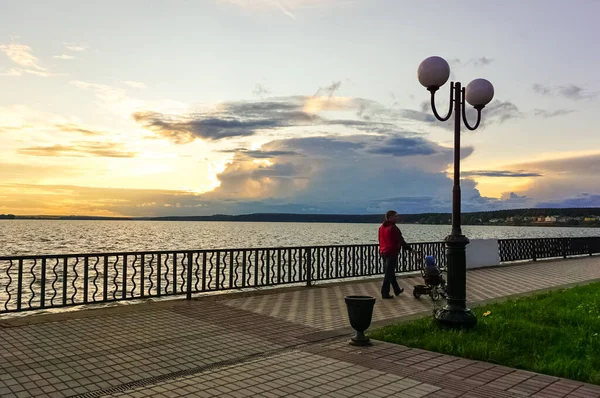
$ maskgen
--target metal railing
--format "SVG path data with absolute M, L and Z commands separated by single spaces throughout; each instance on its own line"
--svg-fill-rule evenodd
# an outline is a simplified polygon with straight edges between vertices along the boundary
M 500 258 L 500 262 L 507 262 L 529 260 L 535 261 L 539 259 L 554 258 L 583 255 L 592 255 L 596 253 L 600 253 L 600 237 L 579 237 L 577 238 L 542 238 L 520 239 L 500 239 L 498 242 Z
M 356 245 L 232 249 L 103 253 L 52 255 L 0 256 L 0 313 L 14 312 L 169 296 L 185 296 L 189 299 L 196 293 L 297 284 L 311 285 L 320 281 L 381 275 L 384 271 L 377 244 Z M 555 258 L 600 253 L 600 237 L 578 238 L 500 239 L 498 245 L 501 262 L 506 262 Z M 442 268 L 446 267 L 445 246 L 443 242 L 411 243 L 414 249 L 434 255 Z M 421 269 L 423 259 L 401 250 L 398 273 L 414 272 Z
M 360 277 L 382 274 L 383 268 L 376 244 L 360 245 L 203 250 L 104 253 L 0 257 L 0 313 L 15 312 L 147 298 L 184 295 L 189 299 L 196 293 L 302 283 L 308 285 L 325 280 Z M 414 249 L 437 256 L 441 266 L 445 266 L 444 246 L 442 242 L 410 244 Z M 399 255 L 399 273 L 418 271 L 421 267 L 422 259 L 403 251 Z

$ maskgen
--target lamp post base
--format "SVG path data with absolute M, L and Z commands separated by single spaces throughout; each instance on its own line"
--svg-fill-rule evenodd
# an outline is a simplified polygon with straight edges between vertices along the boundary
M 441 326 L 454 329 L 469 329 L 475 327 L 477 323 L 477 318 L 471 310 L 466 308 L 455 307 L 449 305 L 437 311 L 434 317 L 437 323 Z
M 466 247 L 470 240 L 461 233 L 460 227 L 453 227 L 452 234 L 445 238 L 448 273 L 447 290 L 448 297 L 446 306 L 435 313 L 434 317 L 438 324 L 445 327 L 454 328 L 473 328 L 477 323 L 477 319 L 471 310 L 466 307 Z M 458 197 L 453 203 L 459 203 Z

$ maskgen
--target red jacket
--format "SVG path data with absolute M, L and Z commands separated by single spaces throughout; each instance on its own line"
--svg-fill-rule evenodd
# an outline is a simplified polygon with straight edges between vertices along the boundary
M 405 241 L 400 230 L 395 223 L 389 221 L 385 221 L 379 228 L 379 238 L 380 254 L 389 255 L 398 255 L 402 247 L 406 250 L 413 251 L 410 247 Z

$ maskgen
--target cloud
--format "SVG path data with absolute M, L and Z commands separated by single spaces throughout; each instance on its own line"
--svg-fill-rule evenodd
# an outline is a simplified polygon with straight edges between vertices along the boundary
M 261 129 L 271 129 L 283 127 L 286 120 L 282 118 L 278 120 L 274 119 L 266 119 L 244 120 L 234 117 L 206 117 L 202 115 L 178 116 L 170 116 L 155 112 L 138 112 L 133 115 L 135 121 L 144 127 L 178 144 L 184 144 L 192 142 L 197 138 L 209 140 L 221 140 L 227 138 L 251 136 Z
M 320 87 L 317 91 L 314 96 L 316 97 L 319 96 L 326 96 L 329 98 L 333 97 L 336 91 L 338 91 L 341 86 L 341 81 L 334 81 L 329 85 L 324 87 Z
M 4 72 L 0 72 L 0 76 L 12 76 L 16 77 L 18 76 L 22 76 L 24 72 L 21 70 L 14 68 L 12 68 Z
M 438 149 L 435 144 L 421 137 L 394 137 L 384 141 L 381 146 L 369 149 L 369 152 L 382 155 L 403 156 L 432 155 L 436 153 Z
M 468 66 L 481 67 L 489 65 L 496 60 L 483 56 L 476 58 L 471 58 L 464 61 L 458 58 L 454 58 L 447 61 L 453 66 L 461 67 L 464 66 Z
M 0 45 L 0 51 L 4 52 L 12 62 L 23 67 L 24 68 L 12 68 L 6 71 L 0 73 L 1 76 L 11 76 L 16 77 L 21 76 L 24 74 L 28 74 L 45 77 L 58 75 L 50 72 L 46 69 L 38 64 L 38 58 L 33 55 L 32 50 L 29 46 L 20 44 L 13 43 L 9 44 Z
M 537 172 L 518 171 L 500 170 L 477 170 L 473 171 L 463 171 L 460 176 L 467 177 L 501 177 L 505 178 L 508 177 L 512 178 L 535 177 L 540 177 L 544 175 Z
M 280 156 L 297 156 L 301 154 L 293 151 L 286 151 L 276 150 L 272 151 L 258 150 L 251 150 L 244 148 L 235 148 L 237 149 L 222 150 L 218 152 L 225 153 L 232 153 L 237 154 L 240 156 L 246 156 L 252 159 L 269 159 Z
M 95 83 L 83 81 L 70 81 L 69 83 L 79 88 L 84 89 L 92 89 L 99 98 L 108 102 L 112 101 L 116 101 L 122 99 L 126 96 L 124 90 L 106 85 L 102 84 Z
M 265 95 L 270 93 L 270 92 L 267 88 L 262 85 L 258 83 L 257 83 L 254 90 L 253 89 L 253 93 L 255 96 L 262 97 Z
M 38 59 L 33 55 L 30 47 L 26 45 L 18 44 L 13 43 L 13 44 L 0 45 L 0 50 L 4 52 L 13 62 L 19 65 L 27 68 L 31 68 L 40 71 L 45 71 L 46 69 L 38 65 Z
M 574 112 L 574 110 L 570 109 L 560 109 L 552 111 L 550 111 L 539 109 L 534 109 L 534 115 L 537 116 L 544 118 L 549 118 L 566 115 Z
M 496 99 L 486 106 L 482 111 L 481 121 L 479 129 L 494 124 L 501 124 L 507 121 L 523 117 L 524 116 L 515 103 L 508 101 L 504 101 Z M 410 116 L 417 121 L 421 121 L 434 122 L 447 129 L 454 130 L 454 115 L 447 122 L 439 122 L 432 114 L 430 101 L 423 101 L 420 106 L 420 111 L 411 111 Z M 477 118 L 477 112 L 474 108 L 467 104 L 466 114 L 470 124 L 474 124 Z M 447 105 L 439 107 L 436 105 L 438 111 L 443 117 L 447 112 Z
M 157 110 L 162 110 L 166 112 L 178 112 L 189 109 L 186 104 L 176 101 L 165 99 L 166 100 L 151 101 L 143 100 L 129 96 L 125 89 L 98 83 L 78 80 L 69 81 L 69 83 L 81 89 L 91 91 L 101 101 L 101 105 L 105 107 L 114 113 L 120 116 L 130 118 L 133 113 L 147 108 L 151 108 Z
M 600 154 L 590 154 L 588 155 L 573 156 L 557 159 L 552 159 L 521 163 L 511 166 L 516 168 L 528 170 L 535 170 L 547 173 L 562 174 L 575 174 L 579 175 L 590 174 L 596 174 L 600 173 Z
M 504 168 L 513 171 L 526 170 L 531 173 L 542 174 L 538 177 L 528 178 L 526 184 L 514 190 L 517 194 L 524 195 L 532 199 L 532 203 L 544 207 L 564 207 L 586 202 L 578 197 L 578 193 L 588 193 L 592 195 L 600 195 L 600 154 L 581 154 L 583 155 L 558 158 L 548 159 L 510 165 Z
M 191 142 L 197 138 L 202 139 L 216 141 L 228 138 L 253 136 L 260 131 L 280 129 L 286 127 L 309 126 L 322 123 L 322 119 L 318 116 L 304 111 L 306 97 L 286 97 L 252 102 L 227 102 L 219 105 L 215 112 L 199 112 L 186 115 L 167 115 L 153 111 L 138 112 L 133 115 L 134 120 L 146 128 L 165 138 L 171 139 L 175 143 L 183 144 Z
M 509 120 L 521 117 L 522 115 L 517 106 L 513 103 L 509 101 L 493 100 L 490 104 L 486 106 L 482 112 L 482 123 L 487 124 L 498 123 L 502 123 Z M 474 114 L 476 112 L 469 106 L 470 113 Z
M 222 150 L 233 154 L 233 158 L 217 176 L 220 186 L 213 191 L 202 194 L 179 191 L 121 189 L 117 190 L 66 186 L 24 186 L 13 194 L 10 187 L 2 189 L 8 197 L 0 200 L 0 207 L 19 213 L 13 209 L 28 209 L 29 214 L 43 212 L 33 210 L 43 208 L 54 214 L 112 214 L 140 216 L 234 214 L 261 212 L 324 213 L 344 214 L 382 213 L 393 207 L 404 213 L 433 212 L 450 212 L 452 183 L 446 172 L 453 159 L 452 149 L 404 131 L 392 137 L 360 133 L 352 135 L 330 135 L 277 139 L 266 143 L 258 149 Z M 462 178 L 463 211 L 480 211 L 518 207 L 533 207 L 540 201 L 533 191 L 510 191 L 498 199 L 481 196 L 472 178 Z M 577 180 L 574 189 L 573 178 L 567 178 L 565 186 L 571 189 L 566 197 L 550 196 L 555 201 L 572 198 L 582 187 Z M 534 179 L 555 192 L 558 186 L 545 174 Z M 509 169 L 493 172 L 500 176 L 516 176 L 517 171 Z M 595 180 L 588 180 L 588 190 L 594 195 Z M 387 153 L 384 148 L 393 148 L 398 150 Z M 598 175 L 597 171 L 590 171 L 589 176 Z M 577 199 L 582 203 L 593 199 Z
M 123 83 L 129 87 L 138 88 L 143 89 L 141 88 L 146 88 L 146 85 L 143 83 L 135 81 L 124 81 Z
M 434 211 L 448 211 L 450 207 L 449 196 L 453 184 L 444 171 L 452 161 L 452 150 L 420 137 L 415 137 L 407 133 L 391 136 L 361 134 L 340 136 L 336 135 L 294 138 L 271 141 L 261 147 L 259 151 L 271 154 L 268 163 L 257 162 L 244 151 L 237 153 L 222 173 L 217 174 L 221 185 L 215 190 L 202 196 L 208 200 L 227 200 L 227 210 L 236 212 L 253 211 L 304 211 L 309 208 L 312 212 L 347 213 L 383 212 L 390 206 L 400 208 L 402 212 Z M 497 200 L 481 198 L 472 180 L 464 180 L 464 190 L 465 206 L 481 208 L 489 205 L 498 206 L 503 205 Z M 473 149 L 469 148 L 464 151 L 467 157 Z
M 60 131 L 64 132 L 79 133 L 88 136 L 98 136 L 105 135 L 106 132 L 94 130 L 73 124 L 57 124 L 54 126 L 60 130 Z
M 50 179 L 58 175 L 65 177 L 72 177 L 79 173 L 79 169 L 65 167 L 61 165 L 38 164 L 30 161 L 25 162 L 0 162 L 0 180 L 3 183 L 13 183 L 25 181 L 25 180 L 31 183 L 43 183 L 45 179 Z
M 184 114 L 168 114 L 148 110 L 137 112 L 132 115 L 136 122 L 161 137 L 169 139 L 178 144 L 186 144 L 198 139 L 213 141 L 279 132 L 292 131 L 283 129 L 302 127 L 306 132 L 318 129 L 327 131 L 334 129 L 344 128 L 346 132 L 359 131 L 366 133 L 392 136 L 407 129 L 401 126 L 416 120 L 430 122 L 434 121 L 433 116 L 417 111 L 404 109 L 396 110 L 384 107 L 376 102 L 360 98 L 334 96 L 340 85 L 338 81 L 331 85 L 318 90 L 321 96 L 300 96 L 278 97 L 253 101 L 234 101 L 221 103 L 214 110 Z M 494 119 L 508 118 L 511 110 L 493 106 L 489 109 Z M 339 118 L 326 118 L 319 113 L 324 112 L 343 116 Z
M 0 196 L 0 212 L 20 214 L 77 215 L 112 216 L 139 216 L 192 215 L 197 214 L 206 203 L 199 195 L 183 191 L 174 191 L 155 189 L 120 189 L 91 187 L 67 185 L 46 185 L 3 183 L 0 186 L 5 196 Z
M 596 208 L 600 207 L 600 194 L 591 195 L 586 193 L 582 193 L 575 196 L 563 199 L 541 202 L 537 203 L 536 207 L 541 208 L 592 208 L 592 207 Z
M 29 69 L 12 68 L 5 72 L 0 73 L 0 75 L 5 76 L 21 76 L 24 74 L 30 74 L 43 77 L 56 76 L 59 74 Z
M 518 204 L 529 202 L 531 201 L 531 198 L 529 198 L 525 195 L 519 195 L 513 192 L 511 192 L 503 195 L 502 199 L 506 202 L 508 202 Z
M 63 44 L 68 50 L 76 52 L 82 52 L 89 48 L 85 45 L 75 43 L 63 42 Z
M 565 98 L 573 100 L 589 100 L 597 98 L 600 93 L 598 92 L 588 92 L 582 87 L 571 83 L 569 84 L 557 86 L 549 86 L 536 83 L 532 87 L 533 91 L 541 95 L 552 96 L 556 96 Z
M 74 59 L 75 57 L 71 55 L 65 54 L 60 54 L 62 55 L 57 55 L 53 56 L 53 58 L 58 59 L 67 60 Z
M 124 151 L 122 144 L 110 143 L 96 143 L 82 142 L 75 145 L 64 145 L 58 144 L 50 146 L 36 146 L 18 149 L 18 153 L 33 156 L 39 156 L 60 157 L 64 156 L 75 157 L 86 157 L 90 156 L 101 157 L 128 158 L 135 157 L 137 153 Z

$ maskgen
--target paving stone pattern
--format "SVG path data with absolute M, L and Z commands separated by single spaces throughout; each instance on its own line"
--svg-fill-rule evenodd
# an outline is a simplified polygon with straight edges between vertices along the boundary
M 173 302 L 162 306 L 139 305 L 124 311 L 113 309 L 94 316 L 83 316 L 85 311 L 71 313 L 66 319 L 49 317 L 45 321 L 23 326 L 0 328 L 0 397 L 128 396 L 133 397 L 237 397 L 248 396 L 271 397 L 291 396 L 300 397 L 527 397 L 600 397 L 600 387 L 508 368 L 380 342 L 369 348 L 358 348 L 347 345 L 347 335 L 338 336 L 339 329 L 348 327 L 344 296 L 348 294 L 366 294 L 378 297 L 380 281 L 365 281 L 292 291 L 264 292 L 246 297 Z M 537 263 L 468 272 L 469 296 L 471 302 L 600 278 L 600 262 L 597 257 L 583 259 Z M 430 310 L 431 305 L 427 298 L 416 300 L 410 294 L 410 286 L 419 282 L 418 278 L 401 279 L 408 292 L 393 300 L 376 302 L 374 321 L 391 322 L 399 317 Z
M 297 291 L 283 292 L 276 295 L 260 295 L 224 301 L 224 304 L 245 310 L 286 320 L 290 322 L 306 325 L 322 330 L 331 330 L 344 327 L 348 325 L 344 297 L 353 294 L 367 295 L 380 298 L 381 280 L 374 280 L 369 282 L 338 285 Z M 470 303 L 503 297 L 561 285 L 587 281 L 600 278 L 600 265 L 597 257 L 584 258 L 568 261 L 550 261 L 476 270 L 467 273 L 467 297 Z M 413 314 L 433 309 L 430 301 L 427 296 L 417 300 L 412 296 L 412 286 L 423 283 L 420 276 L 405 278 L 398 278 L 399 284 L 406 290 L 403 295 L 392 300 L 378 300 L 373 316 L 374 322 Z

